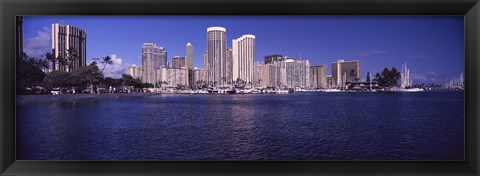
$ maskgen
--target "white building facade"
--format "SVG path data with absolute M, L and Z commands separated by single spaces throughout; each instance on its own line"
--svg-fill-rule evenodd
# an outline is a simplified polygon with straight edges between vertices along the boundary
M 56 23 L 52 25 L 52 51 L 55 58 L 62 58 L 64 59 L 76 57 L 76 59 L 71 61 L 66 64 L 60 64 L 59 60 L 55 59 L 52 64 L 52 70 L 59 70 L 63 71 L 70 72 L 77 70 L 78 68 L 86 66 L 86 31 L 82 29 L 69 25 Z M 70 54 L 69 51 L 73 51 Z
M 207 28 L 207 58 L 208 82 L 213 85 L 224 85 L 227 83 L 226 78 L 227 69 L 226 64 L 226 57 L 227 43 L 226 30 L 225 28 L 216 26 L 217 27 L 211 27 Z
M 240 38 L 232 40 L 232 46 L 233 68 L 233 80 L 235 81 L 239 78 L 247 83 L 251 82 L 255 82 L 254 77 L 254 72 L 255 50 L 255 36 L 250 34 L 242 35 Z
M 187 43 L 186 48 L 186 66 L 189 68 L 194 68 L 194 49 L 192 44 L 191 43 Z
M 143 70 L 142 78 L 142 82 L 145 83 L 150 83 L 154 85 L 158 84 L 159 79 L 156 71 L 162 68 L 167 67 L 167 53 L 163 47 L 160 47 L 153 43 L 144 43 L 143 47 L 142 48 L 142 72 Z

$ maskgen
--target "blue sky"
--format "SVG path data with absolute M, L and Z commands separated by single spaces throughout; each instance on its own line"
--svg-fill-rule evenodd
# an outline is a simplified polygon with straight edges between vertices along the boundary
M 87 30 L 87 62 L 96 57 L 103 57 L 110 55 L 114 57 L 115 64 L 107 67 L 107 76 L 118 77 L 131 64 L 141 65 L 141 45 L 151 42 L 166 48 L 169 62 L 173 56 L 185 56 L 185 46 L 189 41 L 194 47 L 194 66 L 203 67 L 203 53 L 206 49 L 206 31 L 209 26 L 221 26 L 227 29 L 227 45 L 231 48 L 231 40 L 245 34 L 254 34 L 256 38 L 256 60 L 262 62 L 264 56 L 272 54 L 280 54 L 303 59 L 308 59 L 312 65 L 323 64 L 327 66 L 327 74 L 331 74 L 331 63 L 339 59 L 361 61 L 361 74 L 363 80 L 368 70 L 373 74 L 382 70 L 386 67 L 400 69 L 403 63 L 408 63 L 414 83 L 435 83 L 442 84 L 447 80 L 464 72 L 464 21 L 463 16 L 60 16 L 31 16 L 25 17 L 24 28 L 24 47 L 27 54 L 38 57 L 51 50 L 51 23 L 60 23 L 72 25 Z

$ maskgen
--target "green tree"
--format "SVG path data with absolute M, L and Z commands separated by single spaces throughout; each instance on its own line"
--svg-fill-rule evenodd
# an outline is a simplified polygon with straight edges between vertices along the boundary
M 33 58 L 27 58 L 29 57 L 25 55 L 23 56 L 25 57 L 16 59 L 16 83 L 17 93 L 20 94 L 25 94 L 24 88 L 43 84 L 43 81 L 46 75 L 41 69 L 41 65 L 38 61 Z
M 99 69 L 96 62 L 92 62 L 91 64 L 85 67 L 82 67 L 75 71 L 75 74 L 81 75 L 80 83 L 84 86 L 89 85 L 90 85 L 91 89 L 90 90 L 92 94 L 94 93 L 93 90 L 93 86 L 99 84 L 100 82 L 103 78 L 103 74 Z
M 384 68 L 382 72 L 375 75 L 375 81 L 377 81 L 380 87 L 389 88 L 396 86 L 398 81 L 400 78 L 400 74 L 396 68 L 394 66 L 390 71 L 388 68 Z
M 107 65 L 107 64 L 112 65 L 113 63 L 113 62 L 110 56 L 105 56 L 107 57 L 104 57 L 102 62 L 100 62 L 104 64 L 104 67 L 102 69 L 102 74 L 104 70 Z
M 60 88 L 60 90 L 64 90 L 62 89 L 71 85 L 70 84 L 69 78 L 71 78 L 70 73 L 63 71 L 58 70 L 54 70 L 46 75 L 44 81 L 44 82 L 48 89 L 49 88 Z

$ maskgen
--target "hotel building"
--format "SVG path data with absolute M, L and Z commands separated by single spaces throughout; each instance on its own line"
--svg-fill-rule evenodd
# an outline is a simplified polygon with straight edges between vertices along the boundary
M 184 68 L 180 68 L 180 69 L 164 67 L 157 71 L 157 74 L 159 78 L 159 81 L 162 82 L 162 87 L 171 87 L 188 86 L 188 69 Z
M 252 83 L 256 80 L 253 80 L 254 75 L 255 47 L 255 36 L 250 34 L 246 34 L 248 35 L 243 35 L 239 38 L 232 41 L 232 45 L 233 51 L 232 50 L 233 60 L 233 80 L 237 80 L 239 78 L 243 80 L 247 83 L 252 82 Z
M 172 58 L 172 68 L 176 68 L 177 69 L 186 67 L 186 61 L 185 57 L 177 56 L 176 56 Z
M 275 87 L 278 88 L 285 88 L 287 87 L 286 80 L 287 76 L 286 75 L 286 62 L 284 61 L 273 61 L 272 63 L 275 67 Z
M 76 57 L 76 59 L 72 60 L 65 64 L 60 64 L 60 62 L 56 59 L 52 62 L 52 70 L 59 70 L 63 71 L 70 72 L 77 70 L 78 68 L 86 66 L 86 31 L 82 29 L 69 25 L 56 23 L 52 25 L 52 51 L 55 58 L 62 58 L 67 59 L 71 57 Z M 70 50 L 73 53 L 69 53 Z
M 327 88 L 326 67 L 325 65 L 318 65 L 316 66 L 310 66 L 310 87 L 315 88 Z
M 156 71 L 162 68 L 167 67 L 167 53 L 163 47 L 158 47 L 156 44 L 152 43 L 144 43 L 143 47 L 142 48 L 142 72 L 143 70 L 142 81 L 144 83 L 150 83 L 154 85 L 158 82 L 159 79 Z
M 142 73 L 142 67 L 134 65 L 132 65 L 128 67 L 128 74 L 134 78 L 135 79 L 140 79 L 141 81 Z
M 285 62 L 286 72 L 286 84 L 288 88 L 293 88 L 298 87 L 305 88 L 310 86 L 310 80 L 309 75 L 310 77 L 309 70 L 310 72 L 309 65 L 310 67 L 309 62 L 308 60 L 299 60 L 292 58 L 286 58 L 284 62 Z
M 204 54 L 204 64 L 203 69 L 208 69 L 208 51 L 205 51 Z
M 259 86 L 264 87 L 276 87 L 277 85 L 278 76 L 281 76 L 277 74 L 277 69 L 275 65 L 271 63 L 269 64 L 263 64 L 258 67 L 259 71 L 259 77 L 257 81 L 259 82 Z
M 232 51 L 234 51 L 230 48 L 228 48 L 226 52 L 226 68 L 227 66 L 226 73 L 226 78 L 227 84 L 231 84 L 234 80 L 233 79 L 233 58 Z
M 208 27 L 207 30 L 207 45 L 208 43 L 207 58 L 208 82 L 212 84 L 221 85 L 226 85 L 226 52 L 227 48 L 226 39 L 227 41 L 226 34 L 226 29 L 222 27 Z
M 286 58 L 282 55 L 267 55 L 269 56 L 265 56 L 264 59 L 264 63 L 266 64 L 273 63 L 275 61 L 284 61 L 285 59 Z
M 351 61 L 338 60 L 337 62 L 333 62 L 332 65 L 332 77 L 334 81 L 335 87 L 339 87 L 344 86 L 346 82 L 353 82 L 360 79 L 360 61 L 357 60 Z

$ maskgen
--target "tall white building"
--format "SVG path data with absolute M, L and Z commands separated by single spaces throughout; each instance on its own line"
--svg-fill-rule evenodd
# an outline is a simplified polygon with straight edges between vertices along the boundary
M 291 58 L 289 58 L 284 61 L 285 62 L 286 72 L 286 83 L 287 87 L 292 88 L 298 87 L 305 88 L 310 86 L 310 75 L 309 73 L 310 69 L 310 65 L 308 60 L 299 60 Z
M 232 41 L 232 45 L 233 67 L 233 80 L 237 80 L 239 78 L 243 80 L 248 83 L 250 82 L 254 82 L 254 72 L 255 50 L 255 36 L 250 34 L 246 34 L 248 35 L 243 35 L 239 38 Z
M 54 60 L 52 64 L 52 70 L 59 70 L 63 71 L 70 72 L 77 70 L 78 68 L 86 66 L 86 31 L 82 29 L 69 25 L 56 23 L 52 25 L 52 51 L 55 58 L 62 58 L 66 59 L 75 55 L 77 59 L 72 61 L 69 63 L 64 65 L 59 63 L 58 59 Z M 70 50 L 73 53 L 69 53 Z
M 193 45 L 191 43 L 187 43 L 186 48 L 186 66 L 189 68 L 194 68 L 194 59 L 193 61 L 194 57 L 194 52 Z
M 226 28 L 215 26 L 217 27 L 211 27 L 207 28 L 207 42 L 208 48 L 207 52 L 208 56 L 207 58 L 208 64 L 207 71 L 208 69 L 208 82 L 211 84 L 220 85 L 224 85 L 227 83 L 226 76 L 227 71 L 226 62 L 226 52 L 227 48 L 226 39 L 227 39 L 226 34 Z
M 167 67 L 167 53 L 163 47 L 160 47 L 153 43 L 144 43 L 143 47 L 142 48 L 142 67 L 143 73 L 142 78 L 142 82 L 146 83 L 150 83 L 154 85 L 159 81 L 159 79 L 157 75 L 157 70 L 158 70 L 164 67 Z

